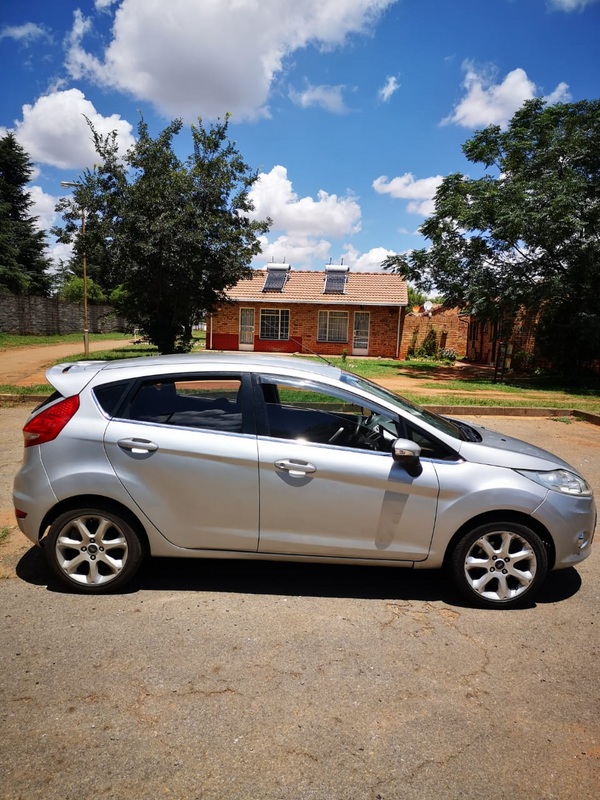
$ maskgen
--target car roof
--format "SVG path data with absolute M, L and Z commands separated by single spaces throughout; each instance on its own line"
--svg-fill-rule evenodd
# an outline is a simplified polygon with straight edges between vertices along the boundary
M 336 380 L 341 376 L 341 369 L 325 363 L 317 363 L 302 357 L 276 356 L 248 353 L 210 353 L 179 354 L 125 359 L 110 362 L 100 361 L 85 361 L 66 363 L 55 365 L 46 371 L 46 377 L 50 384 L 63 395 L 77 394 L 95 377 L 112 381 L 144 375 L 163 374 L 172 370 L 179 373 L 197 370 L 237 370 L 266 372 L 270 371 L 281 372 L 294 371 Z
M 324 362 L 318 363 L 303 357 L 275 356 L 251 353 L 222 353 L 206 353 L 179 354 L 127 359 L 108 362 L 104 370 L 110 371 L 115 369 L 137 367 L 151 368 L 151 371 L 161 371 L 165 368 L 183 365 L 193 368 L 198 366 L 215 368 L 242 367 L 259 370 L 284 368 L 289 369 L 297 369 L 334 378 L 339 377 L 340 371 L 337 367 Z

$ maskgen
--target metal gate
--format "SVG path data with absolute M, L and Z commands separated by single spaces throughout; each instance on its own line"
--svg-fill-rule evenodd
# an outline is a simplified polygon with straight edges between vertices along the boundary
M 353 343 L 352 352 L 353 355 L 368 355 L 369 336 L 370 314 L 369 312 L 356 311 L 354 315 Z
M 255 316 L 255 312 L 254 308 L 240 308 L 239 350 L 254 350 L 254 329 L 255 325 L 254 320 Z

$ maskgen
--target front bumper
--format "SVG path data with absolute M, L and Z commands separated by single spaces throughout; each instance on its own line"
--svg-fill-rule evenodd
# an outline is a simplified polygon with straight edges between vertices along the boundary
M 555 558 L 554 569 L 563 569 L 577 564 L 590 556 L 597 518 L 595 502 L 593 497 L 579 497 L 567 495 L 554 491 L 549 491 L 545 499 L 532 515 L 536 519 L 540 521 L 551 533 L 555 547 Z

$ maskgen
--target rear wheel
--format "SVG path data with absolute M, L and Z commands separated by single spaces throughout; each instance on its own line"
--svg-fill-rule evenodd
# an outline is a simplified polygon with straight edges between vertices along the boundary
M 58 517 L 50 528 L 46 541 L 46 552 L 49 564 L 54 574 L 71 588 L 84 593 L 103 593 L 118 589 L 131 579 L 141 564 L 143 552 L 140 540 L 130 524 L 113 512 L 95 508 L 86 508 L 67 512 Z
M 548 572 L 548 560 L 545 546 L 539 536 L 527 526 L 510 522 L 497 522 L 480 526 L 467 533 L 458 543 L 452 553 L 449 566 L 455 585 L 472 604 L 486 608 L 511 608 L 532 600 Z

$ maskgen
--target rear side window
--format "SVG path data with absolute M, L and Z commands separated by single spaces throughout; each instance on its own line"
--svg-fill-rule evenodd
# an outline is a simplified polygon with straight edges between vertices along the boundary
M 119 406 L 129 386 L 129 382 L 118 382 L 96 387 L 93 391 L 97 401 L 102 409 L 108 416 L 113 417 L 116 415 Z
M 130 419 L 144 422 L 235 433 L 242 433 L 241 379 L 239 377 L 205 376 L 186 379 L 174 380 L 156 380 L 143 382 L 132 400 L 129 415 Z

